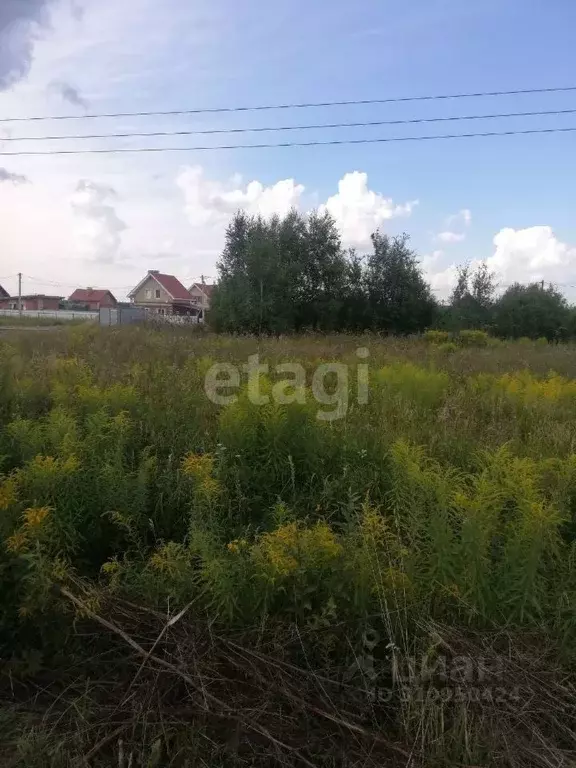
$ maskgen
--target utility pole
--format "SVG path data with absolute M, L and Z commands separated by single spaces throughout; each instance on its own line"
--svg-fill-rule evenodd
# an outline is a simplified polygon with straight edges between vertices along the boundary
M 23 313 L 22 306 L 22 273 L 18 273 L 18 305 L 19 315 L 22 316 L 22 311 Z

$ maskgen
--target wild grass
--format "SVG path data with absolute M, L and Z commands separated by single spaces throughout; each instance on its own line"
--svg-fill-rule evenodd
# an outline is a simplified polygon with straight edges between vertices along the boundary
M 576 736 L 566 719 L 574 715 L 574 657 L 576 589 L 576 356 L 571 345 L 488 341 L 476 331 L 452 342 L 443 336 L 414 339 L 342 336 L 259 339 L 192 334 L 183 329 L 107 329 L 79 326 L 38 334 L 18 332 L 0 337 L 0 528 L 3 593 L 0 602 L 0 638 L 5 669 L 0 712 L 6 723 L 6 761 L 13 765 L 77 765 L 81 760 L 103 765 L 285 764 L 338 765 L 571 765 L 576 753 Z M 254 404 L 244 381 L 234 404 L 217 406 L 205 395 L 205 374 L 216 361 L 242 365 L 255 353 L 273 369 L 260 382 L 263 392 L 273 391 L 277 363 L 300 362 L 309 387 L 320 363 L 348 363 L 350 396 L 344 418 L 322 422 L 310 388 L 303 402 Z M 359 362 L 369 364 L 367 404 L 356 402 Z M 422 659 L 437 669 L 424 675 Z M 370 351 L 367 359 L 356 356 L 360 346 Z M 82 737 L 69 738 L 82 723 Z

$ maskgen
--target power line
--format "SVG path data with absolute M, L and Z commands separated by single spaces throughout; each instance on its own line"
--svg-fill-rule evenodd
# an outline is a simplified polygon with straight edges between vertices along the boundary
M 6 137 L 0 140 L 5 142 L 18 141 L 45 141 L 126 138 L 166 137 L 200 135 L 230 134 L 272 132 L 279 132 L 295 130 L 329 129 L 386 126 L 430 123 L 485 120 L 507 118 L 568 115 L 576 113 L 576 109 L 534 111 L 475 115 L 453 116 L 377 121 L 351 122 L 265 127 L 256 127 L 221 129 L 210 129 L 143 132 L 131 132 L 103 134 L 44 136 L 34 137 Z
M 295 109 L 320 108 L 343 106 L 354 106 L 459 99 L 470 98 L 495 97 L 532 94 L 559 93 L 576 91 L 576 86 L 522 89 L 501 91 L 430 95 L 357 100 L 347 100 L 327 102 L 294 103 L 270 105 L 185 109 L 181 110 L 124 112 L 76 115 L 35 116 L 0 118 L 0 123 L 57 120 L 82 120 L 86 119 L 167 116 L 264 111 Z
M 276 148 L 324 146 L 373 144 L 380 143 L 412 142 L 475 138 L 543 134 L 567 133 L 576 132 L 576 126 L 572 127 L 483 132 L 462 134 L 450 134 L 426 136 L 387 137 L 375 138 L 328 140 L 322 140 L 303 142 L 288 142 L 272 144 L 268 143 L 206 146 L 178 147 L 130 147 L 116 148 L 60 150 L 0 152 L 0 156 L 8 157 L 19 156 L 39 156 L 62 155 L 141 153 L 181 152 Z

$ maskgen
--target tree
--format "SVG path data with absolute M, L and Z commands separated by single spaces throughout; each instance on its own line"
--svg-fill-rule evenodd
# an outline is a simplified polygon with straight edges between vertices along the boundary
M 572 314 L 566 300 L 558 290 L 552 286 L 544 287 L 543 283 L 533 283 L 525 286 L 517 283 L 508 288 L 496 303 L 494 311 L 494 329 L 498 336 L 515 338 L 524 337 L 534 338 L 544 337 L 551 341 L 558 340 L 567 336 Z
M 408 246 L 409 238 L 407 234 L 392 238 L 377 231 L 372 236 L 373 252 L 368 256 L 365 272 L 365 288 L 367 299 L 367 320 L 370 328 L 398 334 L 407 334 L 420 331 L 433 323 L 437 307 L 429 286 L 424 279 L 414 251 Z
M 218 264 L 219 279 L 213 298 L 209 321 L 216 330 L 258 333 L 282 333 L 302 330 L 307 328 L 325 330 L 337 328 L 341 305 L 345 301 L 346 259 L 341 247 L 340 237 L 334 221 L 329 214 L 305 216 L 292 209 L 284 218 L 275 216 L 268 220 L 238 212 L 227 229 L 225 247 Z
M 218 331 L 279 334 L 307 330 L 325 331 L 346 330 L 361 331 L 367 328 L 405 334 L 422 330 L 433 323 L 436 304 L 418 266 L 415 253 L 409 248 L 407 236 L 392 238 L 377 232 L 372 235 L 373 251 L 364 259 L 352 251 L 344 251 L 335 221 L 328 213 L 304 215 L 294 210 L 282 218 L 276 216 L 268 220 L 238 212 L 227 229 L 225 246 L 218 264 L 219 280 L 213 296 L 209 322 Z
M 449 326 L 452 330 L 471 329 L 487 329 L 491 324 L 496 289 L 495 276 L 489 269 L 486 262 L 482 262 L 473 273 L 468 264 L 458 267 L 457 282 L 451 296 L 447 321 Z

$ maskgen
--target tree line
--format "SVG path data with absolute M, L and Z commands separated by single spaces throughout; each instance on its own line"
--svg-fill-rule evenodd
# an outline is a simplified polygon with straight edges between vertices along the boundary
M 465 265 L 459 268 L 455 287 L 447 304 L 439 303 L 425 279 L 415 251 L 411 248 L 408 234 L 392 237 L 377 231 L 372 234 L 370 251 L 363 255 L 342 246 L 339 230 L 329 213 L 304 215 L 294 210 L 283 217 L 275 216 L 268 219 L 238 211 L 227 228 L 225 246 L 217 265 L 219 279 L 213 295 L 208 321 L 216 331 L 267 334 L 297 333 L 309 330 L 323 332 L 356 332 L 371 331 L 395 334 L 413 334 L 432 328 L 451 330 L 481 329 L 502 337 L 524 337 L 560 340 L 576 335 L 576 311 L 556 288 L 539 283 L 511 285 L 500 296 L 495 278 L 485 263 L 474 270 Z

